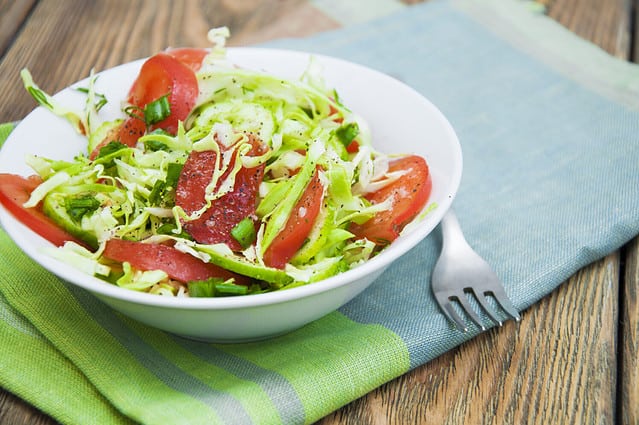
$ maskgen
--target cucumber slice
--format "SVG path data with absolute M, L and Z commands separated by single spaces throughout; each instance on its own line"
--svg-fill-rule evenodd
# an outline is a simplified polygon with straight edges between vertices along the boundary
M 59 226 L 70 234 L 83 241 L 93 249 L 97 249 L 99 245 L 95 234 L 82 228 L 81 224 L 72 218 L 68 213 L 65 206 L 65 194 L 54 192 L 48 194 L 44 199 L 42 204 L 43 212 L 55 222 Z
M 350 268 L 347 262 L 341 257 L 335 257 L 327 258 L 315 264 L 307 265 L 289 270 L 289 273 L 295 278 L 293 282 L 282 289 L 287 289 L 304 285 L 326 279 L 339 273 L 347 271 Z
M 233 272 L 271 283 L 273 288 L 276 289 L 292 282 L 294 279 L 282 270 L 264 266 L 251 262 L 235 254 L 225 244 L 207 245 L 196 244 L 193 249 L 209 255 L 209 261 L 214 264 Z

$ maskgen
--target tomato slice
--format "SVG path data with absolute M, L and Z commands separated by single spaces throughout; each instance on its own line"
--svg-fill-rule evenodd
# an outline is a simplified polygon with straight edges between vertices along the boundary
M 264 263 L 269 266 L 282 269 L 285 265 L 295 254 L 299 250 L 310 233 L 321 208 L 324 190 L 319 177 L 319 172 L 316 170 L 312 178 L 291 213 L 284 227 L 267 248 L 263 255 Z
M 105 249 L 103 253 L 104 257 L 120 262 L 128 262 L 135 268 L 139 270 L 161 270 L 167 273 L 170 278 L 182 282 L 205 280 L 211 278 L 235 279 L 236 284 L 249 285 L 252 281 L 248 277 L 236 274 L 211 263 L 206 263 L 191 255 L 180 251 L 173 247 L 168 245 L 154 244 L 116 239 L 111 239 L 106 242 Z
M 346 147 L 346 151 L 349 153 L 357 153 L 359 150 L 359 143 L 355 140 L 351 141 Z
M 165 52 L 191 68 L 195 72 L 199 71 L 201 67 L 204 57 L 209 53 L 208 50 L 201 48 L 173 48 L 165 50 Z
M 150 58 L 142 65 L 139 75 L 131 87 L 128 98 L 130 104 L 141 108 L 167 94 L 169 101 L 171 113 L 167 118 L 152 126 L 151 129 L 162 129 L 174 135 L 177 131 L 178 121 L 184 121 L 194 106 L 198 93 L 198 83 L 194 72 L 190 67 L 174 57 L 165 53 L 158 53 Z
M 29 199 L 31 192 L 43 181 L 37 176 L 31 176 L 27 178 L 14 174 L 0 173 L 0 203 L 15 217 L 33 231 L 53 244 L 57 246 L 61 246 L 67 241 L 73 241 L 83 246 L 88 247 L 85 243 L 60 228 L 47 216 L 38 207 L 32 208 L 26 208 L 22 205 Z
M 249 217 L 256 221 L 255 211 L 259 186 L 263 179 L 265 164 L 252 168 L 241 168 L 236 175 L 234 189 L 222 197 L 212 201 L 211 206 L 198 219 L 190 221 L 184 223 L 183 227 L 197 242 L 206 244 L 225 243 L 233 250 L 238 251 L 242 249 L 239 243 L 231 234 L 231 230 L 244 218 Z M 212 151 L 204 151 L 200 152 L 192 151 L 189 156 L 182 170 L 176 189 L 176 204 L 184 209 L 188 214 L 201 209 L 205 204 L 205 190 L 210 181 L 215 167 L 216 153 Z M 249 157 L 264 154 L 264 147 L 255 137 L 249 137 L 249 142 L 253 146 L 248 153 Z M 235 156 L 229 166 L 229 170 L 234 167 Z M 225 173 L 219 181 L 224 181 L 228 173 Z
M 151 126 L 151 130 L 162 129 L 174 135 L 177 131 L 179 121 L 184 121 L 194 106 L 198 93 L 198 85 L 194 69 L 199 59 L 199 65 L 207 52 L 203 49 L 175 49 L 168 54 L 158 53 L 147 60 L 143 65 L 137 78 L 129 91 L 128 102 L 132 105 L 143 109 L 148 104 L 168 94 L 171 113 L 167 118 Z M 99 143 L 89 155 L 89 159 L 95 159 L 99 153 L 100 149 L 112 141 L 117 141 L 131 147 L 135 146 L 139 138 L 143 136 L 147 130 L 145 122 L 139 118 L 131 116 L 126 119 L 123 124 L 114 131 L 110 132 L 104 140 Z
M 353 223 L 348 229 L 359 238 L 365 237 L 379 245 L 386 245 L 395 240 L 405 225 L 413 219 L 424 207 L 430 195 L 432 187 L 432 182 L 427 163 L 421 156 L 411 155 L 390 162 L 389 171 L 406 170 L 406 174 L 402 175 L 399 179 L 377 191 L 365 196 L 371 203 L 375 204 L 383 202 L 391 196 L 393 200 L 391 209 L 377 213 L 373 218 L 360 225 Z
M 110 131 L 107 135 L 93 150 L 89 155 L 89 159 L 94 160 L 98 155 L 101 149 L 113 141 L 118 141 L 121 143 L 130 147 L 134 147 L 137 143 L 138 139 L 144 135 L 146 131 L 146 125 L 143 120 L 133 117 L 128 117 L 120 126 Z

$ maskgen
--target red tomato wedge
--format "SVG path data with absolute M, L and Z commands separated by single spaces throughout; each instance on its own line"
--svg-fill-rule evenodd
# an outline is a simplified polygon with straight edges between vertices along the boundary
M 346 146 L 346 151 L 349 153 L 357 153 L 359 150 L 359 143 L 355 140 L 351 142 Z
M 133 117 L 128 117 L 120 126 L 110 131 L 104 139 L 93 150 L 89 155 L 89 159 L 94 160 L 99 154 L 101 149 L 113 141 L 118 141 L 126 146 L 133 147 L 137 144 L 138 139 L 144 135 L 146 131 L 146 124 L 140 119 Z
M 226 243 L 233 250 L 238 251 L 242 249 L 239 243 L 231 234 L 231 230 L 242 220 L 247 217 L 255 218 L 256 203 L 259 187 L 263 179 L 265 165 L 252 168 L 241 168 L 236 175 L 234 189 L 222 197 L 212 201 L 210 208 L 198 219 L 184 223 L 184 228 L 197 242 L 209 244 Z M 189 156 L 182 170 L 176 189 L 176 205 L 180 206 L 188 213 L 196 211 L 205 206 L 205 189 L 210 182 L 215 167 L 216 153 L 212 151 L 204 151 L 200 152 L 192 151 Z M 264 154 L 264 146 L 256 139 L 249 136 L 249 141 L 253 146 L 247 155 L 256 156 Z M 232 159 L 229 169 L 233 168 L 236 159 Z M 225 173 L 219 181 L 224 181 L 228 173 Z
M 167 273 L 170 278 L 181 282 L 185 282 L 215 278 L 221 278 L 226 279 L 235 278 L 235 284 L 249 285 L 252 279 L 236 274 L 210 263 L 206 263 L 191 255 L 182 252 L 171 246 L 116 239 L 112 239 L 107 242 L 103 253 L 104 257 L 120 262 L 128 262 L 135 268 L 139 270 L 161 270 Z
M 407 172 L 394 182 L 383 188 L 366 196 L 371 203 L 378 204 L 392 197 L 392 205 L 391 209 L 377 213 L 374 217 L 361 225 L 353 224 L 348 229 L 359 238 L 366 238 L 381 246 L 388 244 L 397 238 L 403 227 L 415 217 L 424 207 L 431 193 L 432 183 L 427 163 L 421 156 L 411 155 L 391 161 L 389 165 L 389 171 L 407 170 Z
M 165 50 L 165 52 L 191 68 L 196 73 L 201 67 L 204 57 L 209 53 L 208 50 L 201 48 L 173 48 Z
M 142 66 L 140 72 L 129 93 L 128 102 L 132 105 L 142 108 L 163 96 L 168 94 L 171 113 L 167 118 L 152 126 L 152 129 L 160 128 L 172 134 L 176 134 L 179 121 L 184 121 L 194 106 L 198 93 L 198 84 L 194 71 L 187 65 L 167 53 L 158 53 L 147 60 Z
M 129 91 L 128 102 L 132 105 L 143 109 L 148 104 L 168 94 L 171 113 L 167 118 L 151 126 L 151 130 L 162 129 L 172 134 L 176 134 L 179 121 L 184 121 L 194 106 L 198 93 L 198 85 L 194 69 L 199 58 L 200 65 L 206 51 L 202 49 L 175 49 L 172 54 L 159 53 L 148 59 L 142 66 L 139 74 Z M 118 141 L 128 146 L 134 147 L 139 138 L 144 135 L 147 129 L 144 121 L 137 117 L 128 117 L 120 127 L 110 133 L 89 155 L 89 159 L 95 159 L 99 153 L 100 149 L 112 141 Z
M 269 266 L 282 269 L 295 254 L 299 250 L 310 233 L 321 208 L 324 190 L 319 177 L 319 172 L 316 170 L 308 185 L 292 211 L 284 227 L 268 247 L 263 255 L 264 263 Z
M 211 181 L 216 162 L 217 153 L 212 151 L 194 151 L 190 152 L 181 172 L 176 189 L 176 205 L 181 207 L 189 214 L 202 208 L 205 204 L 205 189 Z
M 73 241 L 81 245 L 86 247 L 86 244 L 60 228 L 38 208 L 26 208 L 22 205 L 29 199 L 31 192 L 43 181 L 37 176 L 31 176 L 27 178 L 17 175 L 12 174 L 0 173 L 0 203 L 15 217 L 33 231 L 53 244 L 57 246 L 61 246 L 67 241 Z

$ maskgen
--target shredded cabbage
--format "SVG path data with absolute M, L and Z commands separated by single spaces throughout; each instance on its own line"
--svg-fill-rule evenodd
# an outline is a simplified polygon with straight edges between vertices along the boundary
M 388 173 L 388 157 L 372 148 L 369 128 L 365 121 L 341 104 L 337 92 L 326 87 L 319 62 L 312 58 L 300 80 L 290 80 L 256 71 L 239 68 L 228 62 L 225 50 L 228 28 L 219 28 L 208 32 L 213 46 L 198 73 L 199 95 L 196 106 L 184 123 L 180 123 L 176 136 L 156 131 L 143 135 L 135 147 L 113 144 L 92 161 L 87 157 L 106 132 L 121 123 L 122 119 L 100 123 L 94 87 L 95 77 L 91 76 L 85 111 L 79 114 L 65 109 L 37 87 L 26 69 L 22 74 L 25 86 L 41 104 L 70 121 L 75 128 L 89 137 L 88 151 L 70 163 L 33 156 L 27 162 L 44 181 L 32 194 L 25 207 L 34 206 L 48 198 L 52 211 L 62 208 L 59 219 L 76 220 L 68 226 L 80 238 L 93 239 L 99 248 L 95 253 L 69 242 L 52 254 L 86 272 L 126 288 L 163 295 L 188 296 L 187 286 L 171 280 L 166 272 L 137 270 L 128 263 L 115 265 L 99 256 L 106 241 L 113 238 L 160 243 L 170 241 L 182 252 L 267 283 L 250 289 L 251 293 L 294 287 L 323 279 L 357 266 L 375 254 L 375 243 L 364 239 L 357 240 L 347 227 L 352 222 L 361 223 L 392 206 L 392 200 L 372 205 L 362 196 L 395 181 L 402 173 Z M 223 198 L 234 189 L 236 175 L 242 167 L 252 168 L 265 163 L 265 179 L 260 185 L 256 213 L 259 224 L 256 241 L 238 253 L 223 244 L 207 245 L 195 243 L 184 232 L 183 224 L 200 217 L 216 199 Z M 317 169 L 324 192 L 320 211 L 306 242 L 282 271 L 264 266 L 263 255 L 285 224 Z M 171 186 L 170 169 L 183 166 L 192 150 L 216 152 L 215 170 L 205 191 L 205 206 L 189 214 L 175 204 L 175 187 Z M 98 206 L 92 210 L 76 209 L 71 212 L 69 205 L 78 197 L 93 198 Z M 249 156 L 248 134 L 269 147 L 260 156 Z M 349 153 L 345 147 L 354 140 L 360 146 L 356 153 Z

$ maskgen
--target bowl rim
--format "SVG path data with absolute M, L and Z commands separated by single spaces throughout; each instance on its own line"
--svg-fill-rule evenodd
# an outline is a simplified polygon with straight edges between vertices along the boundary
M 234 55 L 273 54 L 300 56 L 308 57 L 313 56 L 319 59 L 334 62 L 375 74 L 379 77 L 392 80 L 419 99 L 429 111 L 436 116 L 447 137 L 454 159 L 449 181 L 450 192 L 446 197 L 439 201 L 434 209 L 428 212 L 432 225 L 427 227 L 416 224 L 408 234 L 404 234 L 374 257 L 354 268 L 323 280 L 292 288 L 265 293 L 233 297 L 201 298 L 179 297 L 168 297 L 145 293 L 119 287 L 87 274 L 61 261 L 41 252 L 41 247 L 36 247 L 20 235 L 25 231 L 34 233 L 0 205 L 0 222 L 7 233 L 26 255 L 57 277 L 100 296 L 142 305 L 176 309 L 212 310 L 237 309 L 283 303 L 320 294 L 346 285 L 389 266 L 398 258 L 413 248 L 435 228 L 451 205 L 457 194 L 462 177 L 463 161 L 461 146 L 456 132 L 446 117 L 430 100 L 413 88 L 389 75 L 369 67 L 333 56 L 288 49 L 257 47 L 227 47 L 229 59 L 233 59 Z M 144 58 L 117 65 L 99 72 L 98 74 L 122 67 L 142 64 Z M 72 84 L 56 93 L 54 97 L 87 80 L 86 78 Z M 39 106 L 18 123 L 17 128 L 25 123 L 27 117 L 43 107 Z M 11 134 L 5 142 L 11 141 Z

